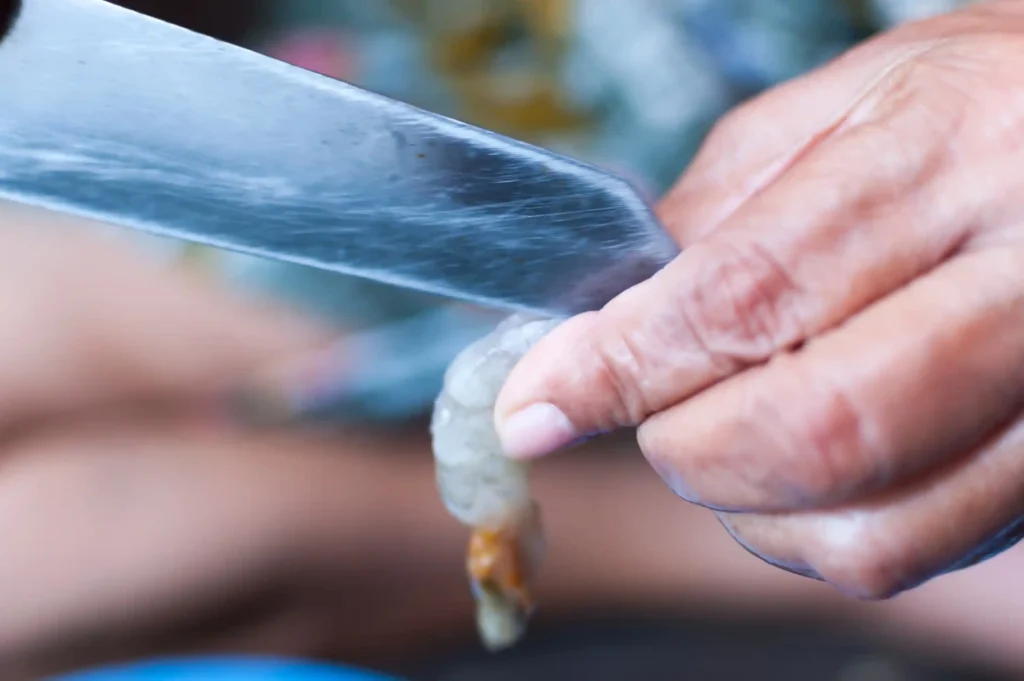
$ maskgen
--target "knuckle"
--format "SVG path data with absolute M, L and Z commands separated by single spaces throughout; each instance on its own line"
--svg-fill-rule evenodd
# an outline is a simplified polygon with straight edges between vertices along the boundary
M 816 574 L 843 594 L 863 600 L 883 600 L 891 598 L 914 585 L 910 578 L 913 570 L 905 554 L 895 549 L 891 542 L 885 540 L 886 534 L 876 521 L 862 515 L 853 513 L 845 516 L 834 516 L 820 523 L 807 551 L 807 562 Z
M 622 299 L 616 299 L 603 310 L 581 314 L 565 323 L 560 329 L 560 356 L 574 357 L 574 362 L 565 363 L 555 359 L 554 374 L 547 387 L 548 399 L 552 396 L 561 396 L 557 401 L 573 423 L 593 434 L 610 431 L 617 428 L 638 425 L 655 410 L 648 397 L 650 355 L 661 353 L 636 337 L 635 324 L 622 323 Z M 521 365 L 515 370 L 529 375 L 534 367 Z
M 663 406 L 653 401 L 647 389 L 648 377 L 656 374 L 657 369 L 651 366 L 651 357 L 661 354 L 640 336 L 642 332 L 636 327 L 624 329 L 610 337 L 604 338 L 596 348 L 602 384 L 606 387 L 608 393 L 614 396 L 611 417 L 614 422 L 606 424 L 608 428 L 624 425 L 638 425 Z
M 868 121 L 884 122 L 878 131 L 889 130 L 894 139 L 906 132 L 899 123 L 903 121 L 917 126 L 920 132 L 930 132 L 933 128 L 942 127 L 934 131 L 952 134 L 955 130 L 952 124 L 962 121 L 969 100 L 949 81 L 955 80 L 949 71 L 930 58 L 915 56 L 899 63 L 880 81 L 871 95 L 865 98 L 861 114 Z
M 805 397 L 798 402 L 780 400 L 777 392 L 760 394 L 761 413 L 754 414 L 757 423 L 765 424 L 765 442 L 773 444 L 778 456 L 770 491 L 772 497 L 783 499 L 787 505 L 804 506 L 841 502 L 854 494 L 875 486 L 879 474 L 878 459 L 868 437 L 870 416 L 849 396 L 846 390 L 834 384 L 823 386 L 805 374 L 796 359 L 779 359 L 790 364 L 780 367 L 804 393 Z
M 691 262 L 696 263 L 689 286 L 680 291 L 681 301 L 678 308 L 690 333 L 710 359 L 728 368 L 763 361 L 776 352 L 801 341 L 805 336 L 798 306 L 801 291 L 783 263 L 772 255 L 767 248 L 755 242 L 723 239 L 707 246 L 712 252 L 694 253 Z
M 881 145 L 876 151 L 884 154 L 887 145 L 908 147 L 905 140 L 940 139 L 947 143 L 938 147 L 948 153 L 956 147 L 956 141 L 968 134 L 979 115 L 991 123 L 991 111 L 997 104 L 987 99 L 993 92 L 1001 103 L 1005 103 L 1005 95 L 991 84 L 999 80 L 985 58 L 979 58 L 979 50 L 973 45 L 964 45 L 961 39 L 950 38 L 927 43 L 917 51 L 906 54 L 892 64 L 860 100 L 847 117 L 847 125 L 869 126 Z M 1007 82 L 1005 87 L 1010 90 L 1015 84 Z

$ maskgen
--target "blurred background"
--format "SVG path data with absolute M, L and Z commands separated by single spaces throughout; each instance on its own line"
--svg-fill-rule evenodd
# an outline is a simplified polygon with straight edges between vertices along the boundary
M 146 238 L 141 244 L 157 257 L 189 263 L 241 290 L 278 300 L 338 327 L 337 369 L 299 399 L 302 408 L 358 433 L 352 447 L 389 461 L 387 476 L 358 483 L 380 494 L 381 511 L 336 522 L 362 524 L 376 540 L 335 552 L 359 567 L 320 575 L 305 596 L 332 610 L 318 621 L 330 634 L 299 627 L 284 645 L 272 640 L 256 648 L 347 660 L 425 680 L 584 679 L 594 681 L 638 679 L 891 681 L 1024 678 L 1024 655 L 1013 633 L 1024 627 L 1024 597 L 1015 595 L 1024 557 L 1016 550 L 965 574 L 949 576 L 889 604 L 867 605 L 846 602 L 818 585 L 764 566 L 732 544 L 710 516 L 676 501 L 645 467 L 628 441 L 610 440 L 539 467 L 536 484 L 548 520 L 551 550 L 538 618 L 524 646 L 495 657 L 478 650 L 460 561 L 466 532 L 446 516 L 434 494 L 425 421 L 447 365 L 464 346 L 493 327 L 500 315 L 349 278 Z M 955 0 L 235 0 L 123 0 L 119 4 L 453 117 L 551 148 L 616 171 L 655 200 L 685 168 L 710 127 L 729 108 L 772 85 L 805 72 L 879 30 L 966 4 Z M 399 500 L 394 489 L 415 490 Z M 339 479 L 339 495 L 352 482 Z

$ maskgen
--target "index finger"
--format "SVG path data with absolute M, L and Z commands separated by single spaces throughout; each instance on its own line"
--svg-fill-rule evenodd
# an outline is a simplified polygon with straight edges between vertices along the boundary
M 801 158 L 843 124 L 857 105 L 893 71 L 929 47 L 908 39 L 919 33 L 925 35 L 932 30 L 927 22 L 905 27 L 896 35 L 884 35 L 862 44 L 823 66 L 762 93 L 731 111 L 716 124 L 687 170 L 661 202 L 658 212 L 666 228 L 682 246 L 687 246 L 712 233 L 751 200 L 780 180 Z
M 929 65 L 910 62 L 891 74 L 849 114 L 842 127 L 814 145 L 783 177 L 748 202 L 710 235 L 692 245 L 656 276 L 622 294 L 600 311 L 571 319 L 540 342 L 512 373 L 497 403 L 496 416 L 505 451 L 520 458 L 541 455 L 592 434 L 635 425 L 711 386 L 823 332 L 943 261 L 957 247 L 984 201 L 998 201 L 992 187 L 976 186 L 964 154 L 954 157 L 948 142 L 963 120 L 968 104 L 959 88 L 960 73 L 930 79 Z M 998 149 L 983 149 L 982 154 L 1000 157 Z

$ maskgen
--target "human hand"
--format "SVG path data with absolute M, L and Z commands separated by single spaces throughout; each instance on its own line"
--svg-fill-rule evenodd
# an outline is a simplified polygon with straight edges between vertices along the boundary
M 417 527 L 399 504 L 381 504 L 384 489 L 402 500 L 411 482 L 386 458 L 361 455 L 388 445 L 347 436 L 343 443 L 324 434 L 256 431 L 234 421 L 222 400 L 252 379 L 283 381 L 316 357 L 328 334 L 281 312 L 226 295 L 200 277 L 149 264 L 133 250 L 85 232 L 3 215 L 0 251 L 0 604 L 0 678 L 23 679 L 128 657 L 213 650 L 306 654 L 368 643 L 398 619 L 407 615 L 408 603 L 396 613 L 389 605 L 409 590 L 373 577 L 393 559 L 407 564 L 404 551 L 426 555 L 425 538 L 400 541 L 395 535 Z M 381 614 L 351 618 L 350 607 Z M 408 578 L 408 589 L 424 587 Z
M 519 457 L 538 456 L 592 434 L 637 425 L 639 443 L 654 468 L 681 497 L 713 509 L 736 539 L 767 562 L 832 583 L 846 593 L 866 598 L 885 598 L 945 571 L 969 565 L 1017 541 L 1024 505 L 1024 191 L 1024 2 L 993 0 L 954 14 L 897 29 L 850 52 L 830 65 L 762 96 L 724 119 L 660 209 L 661 218 L 685 251 L 660 274 L 618 297 L 602 311 L 573 318 L 538 345 L 517 367 L 497 404 L 496 420 L 508 452 Z

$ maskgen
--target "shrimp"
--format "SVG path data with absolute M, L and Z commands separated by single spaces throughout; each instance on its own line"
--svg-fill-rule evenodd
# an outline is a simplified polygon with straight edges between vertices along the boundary
M 481 640 L 489 650 L 496 651 L 513 646 L 524 634 L 528 618 L 534 609 L 533 584 L 542 561 L 545 547 L 539 509 L 530 492 L 527 465 L 504 456 L 495 428 L 493 412 L 496 399 L 510 372 L 531 347 L 556 326 L 558 321 L 515 315 L 499 325 L 492 333 L 468 347 L 449 365 L 442 392 L 436 401 L 431 426 L 437 485 L 446 509 L 460 522 L 472 528 L 466 566 L 476 605 L 476 620 Z

